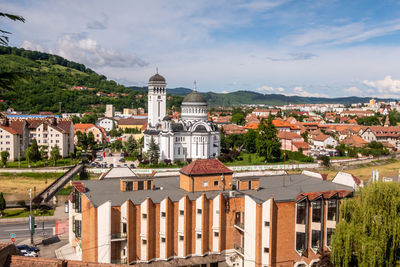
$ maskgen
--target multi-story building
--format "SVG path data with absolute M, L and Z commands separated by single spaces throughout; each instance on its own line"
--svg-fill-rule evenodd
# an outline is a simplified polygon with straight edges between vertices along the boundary
M 111 104 L 107 104 L 106 106 L 105 117 L 114 117 L 115 115 L 115 109 L 113 105 Z
M 73 182 L 73 192 L 70 197 L 69 229 L 70 243 L 83 261 L 104 262 L 115 262 L 132 264 L 156 262 L 182 266 L 196 265 L 217 266 L 221 263 L 231 266 L 316 266 L 322 251 L 329 251 L 332 234 L 338 221 L 338 208 L 342 199 L 353 195 L 353 187 L 327 181 L 320 174 L 308 172 L 271 176 L 238 175 L 215 159 L 199 159 L 181 169 L 179 176 L 153 177 L 155 176 L 138 176 L 131 172 L 126 177 L 115 175 L 110 178 Z
M 102 144 L 106 141 L 106 133 L 104 128 L 100 126 L 97 126 L 93 124 L 89 123 L 80 123 L 74 125 L 74 132 L 75 136 L 77 135 L 77 133 L 79 130 L 82 134 L 85 133 L 87 134 L 91 132 L 93 134 L 95 142 Z M 77 137 L 76 136 L 75 138 L 74 142 L 77 143 Z
M 60 155 L 63 157 L 67 157 L 69 153 L 74 151 L 74 137 L 73 124 L 71 120 L 51 117 L 45 118 L 29 118 L 25 119 L 19 118 L 14 118 L 10 119 L 6 118 L 2 119 L 0 123 L 0 151 L 7 151 L 10 153 L 9 160 L 14 161 L 25 157 L 25 149 L 31 144 L 33 139 L 35 138 L 39 146 L 45 147 L 49 154 L 52 148 L 57 145 L 59 147 Z
M 105 118 L 101 118 L 96 122 L 96 126 L 100 126 L 100 127 L 104 128 L 104 130 L 108 132 L 112 130 L 115 127 L 116 130 L 118 127 L 118 120 L 117 120 L 113 118 L 103 117 Z

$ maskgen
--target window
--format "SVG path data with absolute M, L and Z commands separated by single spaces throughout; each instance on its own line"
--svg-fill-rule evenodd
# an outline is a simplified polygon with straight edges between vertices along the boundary
M 301 253 L 306 250 L 306 233 L 302 232 L 296 232 L 296 250 Z
M 203 183 L 203 187 L 208 187 L 208 181 L 204 181 Z
M 142 181 L 138 181 L 138 190 L 144 190 L 144 182 Z
M 161 237 L 161 243 L 165 243 L 166 242 L 166 238 L 165 237 Z
M 326 242 L 328 247 L 332 246 L 331 245 L 331 237 L 334 231 L 334 229 L 332 228 L 327 228 L 327 237 Z
M 178 146 L 177 152 L 179 156 L 180 154 L 180 148 Z
M 133 189 L 133 182 L 131 181 L 127 182 L 126 183 L 126 191 L 132 191 Z
M 270 222 L 269 221 L 265 221 L 264 224 L 265 227 L 269 227 L 270 226 Z
M 127 233 L 127 223 L 123 222 L 122 225 L 122 233 Z
M 328 200 L 327 220 L 336 221 L 337 216 L 337 201 L 336 199 L 334 200 Z
M 248 189 L 250 190 L 252 187 L 252 181 L 248 181 Z
M 197 239 L 201 239 L 201 233 L 199 233 L 196 235 Z
M 219 182 L 218 181 L 214 181 L 214 186 L 218 186 Z
M 164 218 L 166 217 L 166 212 L 161 212 L 161 217 Z
M 268 247 L 264 247 L 264 253 L 269 253 L 269 248 Z
M 183 241 L 184 240 L 184 236 L 183 235 L 179 235 L 179 241 Z
M 219 232 L 214 232 L 214 237 L 219 237 Z
M 142 239 L 142 245 L 147 245 L 147 240 L 146 239 Z
M 184 210 L 179 210 L 179 215 L 182 216 L 184 215 Z
M 73 222 L 73 226 L 74 232 L 76 237 L 80 238 L 81 236 L 81 220 L 74 220 Z
M 145 213 L 143 213 L 142 216 L 143 219 L 147 219 L 147 214 Z
M 322 208 L 322 201 L 321 199 L 314 202 L 312 202 L 312 222 L 316 222 L 319 223 L 321 222 Z
M 317 230 L 312 230 L 311 247 L 312 249 L 317 250 L 321 247 L 321 231 Z
M 74 196 L 73 194 L 74 204 L 75 212 L 80 213 L 81 211 L 81 196 L 79 192 L 80 191 L 74 190 Z
M 152 181 L 150 180 L 148 181 L 147 182 L 147 190 L 151 190 L 152 186 Z
M 202 210 L 201 209 L 197 209 L 197 214 L 202 214 Z
M 297 214 L 296 223 L 299 224 L 305 224 L 306 214 L 306 202 L 304 199 L 304 201 L 297 203 Z

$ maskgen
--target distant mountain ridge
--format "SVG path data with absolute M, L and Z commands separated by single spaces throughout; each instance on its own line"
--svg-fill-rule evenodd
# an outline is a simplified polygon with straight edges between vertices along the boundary
M 205 92 L 207 93 L 200 92 L 205 98 L 211 106 L 229 106 L 243 104 L 257 104 L 274 105 L 278 106 L 288 104 L 341 104 L 348 105 L 356 103 L 367 103 L 372 98 L 366 97 L 355 97 L 357 96 L 330 98 L 318 97 L 287 96 L 280 94 L 264 94 L 252 91 L 241 90 L 229 93 L 222 94 L 224 93 Z M 172 94 L 170 95 L 184 96 L 192 92 L 192 89 L 180 87 L 178 88 L 167 88 L 167 93 Z M 396 101 L 395 99 L 389 98 L 374 98 L 378 101 Z M 127 87 L 136 90 L 140 90 L 147 91 L 147 87 Z

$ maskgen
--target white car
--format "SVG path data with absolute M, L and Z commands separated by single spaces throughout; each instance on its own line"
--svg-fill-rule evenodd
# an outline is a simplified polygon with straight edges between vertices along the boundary
M 38 254 L 36 252 L 32 251 L 21 250 L 21 254 L 22 252 L 23 256 L 32 257 L 38 257 Z

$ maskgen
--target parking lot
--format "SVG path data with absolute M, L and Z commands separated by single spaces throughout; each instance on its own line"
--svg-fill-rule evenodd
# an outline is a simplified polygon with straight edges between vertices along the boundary
M 98 153 L 98 155 L 94 162 L 91 163 L 91 166 L 100 168 L 100 167 L 104 168 L 117 167 L 125 167 L 136 168 L 135 162 L 131 161 L 125 161 L 125 160 L 122 153 L 118 153 L 108 154 L 106 153 L 105 157 L 103 157 L 103 154 Z

